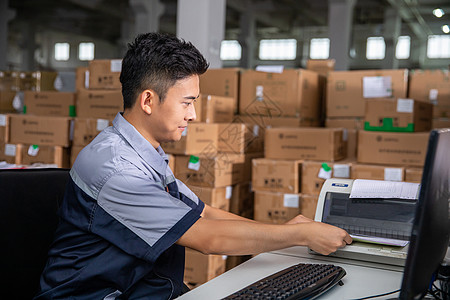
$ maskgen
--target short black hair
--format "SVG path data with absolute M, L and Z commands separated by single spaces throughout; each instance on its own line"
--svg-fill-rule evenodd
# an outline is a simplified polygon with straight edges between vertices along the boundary
M 138 95 L 146 89 L 153 89 L 158 95 L 162 103 L 169 88 L 173 86 L 177 81 L 193 75 L 201 75 L 208 69 L 209 64 L 197 48 L 190 43 L 171 35 L 152 32 L 138 35 L 133 42 L 128 44 L 128 49 L 122 62 L 122 68 L 120 76 L 120 81 L 122 85 L 122 92 L 124 104 L 124 109 L 131 108 L 134 104 Z

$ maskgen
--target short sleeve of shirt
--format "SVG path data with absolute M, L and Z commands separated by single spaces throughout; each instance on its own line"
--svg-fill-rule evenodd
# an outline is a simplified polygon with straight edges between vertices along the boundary
M 202 202 L 197 199 L 192 199 L 184 196 L 179 199 L 170 195 L 165 189 L 162 182 L 156 180 L 150 176 L 146 176 L 143 172 L 134 168 L 130 168 L 116 173 L 109 178 L 101 189 L 97 199 L 98 205 L 106 212 L 128 229 L 130 233 L 136 235 L 146 243 L 149 247 L 147 256 L 153 257 L 157 257 L 174 243 L 199 219 L 204 206 Z M 120 249 L 120 243 L 126 243 L 126 236 L 122 240 L 114 241 Z

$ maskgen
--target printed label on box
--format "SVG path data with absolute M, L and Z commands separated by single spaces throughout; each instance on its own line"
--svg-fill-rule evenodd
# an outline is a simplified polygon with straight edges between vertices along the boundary
M 414 100 L 412 99 L 400 99 L 400 97 L 397 101 L 397 112 L 412 113 L 413 113 L 414 105 Z
M 363 78 L 363 98 L 375 98 L 392 97 L 392 91 L 391 76 L 367 76 Z
M 188 165 L 188 169 L 189 169 L 197 171 L 200 169 L 200 161 L 199 157 L 192 155 L 191 154 Z
M 334 164 L 333 168 L 334 176 L 334 177 L 341 178 L 350 178 L 350 166 L 346 164 Z
M 113 59 L 115 60 L 111 60 L 111 72 L 121 72 L 122 62 L 122 60 L 120 59 Z
M 0 126 L 4 127 L 5 125 L 6 127 L 6 115 L 2 114 L 0 114 Z
M 226 186 L 226 193 L 225 198 L 227 199 L 231 199 L 232 195 L 232 186 Z
M 109 126 L 109 121 L 105 119 L 97 119 L 97 125 L 96 127 L 97 131 L 101 131 Z
M 12 144 L 6 144 L 5 147 L 5 155 L 8 156 L 15 156 L 16 154 L 16 145 Z
M 299 207 L 299 195 L 295 194 L 284 194 L 283 200 L 284 206 L 284 207 L 288 207 L 297 208 Z
M 385 168 L 384 171 L 384 180 L 389 181 L 402 181 L 403 177 L 402 179 L 403 170 L 400 168 Z
M 39 152 L 39 148 L 38 145 L 30 145 L 28 149 L 28 152 L 27 152 L 29 156 L 33 156 L 33 157 L 37 156 Z

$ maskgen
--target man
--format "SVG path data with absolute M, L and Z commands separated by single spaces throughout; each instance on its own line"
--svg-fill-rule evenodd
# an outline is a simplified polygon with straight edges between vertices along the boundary
M 254 254 L 296 245 L 306 245 L 322 254 L 330 254 L 352 240 L 344 230 L 299 216 L 285 225 L 262 224 L 206 205 L 181 182 L 175 179 L 169 167 L 167 157 L 159 145 L 163 142 L 179 140 L 188 123 L 196 118 L 193 102 L 199 97 L 199 75 L 207 71 L 208 63 L 193 45 L 168 35 L 150 33 L 138 36 L 130 46 L 123 60 L 120 78 L 124 103 L 124 112 L 117 114 L 112 126 L 106 129 L 81 151 L 71 171 L 71 178 L 60 211 L 61 220 L 41 279 L 38 299 L 68 298 L 73 299 L 172 299 L 182 293 L 184 262 L 184 247 L 192 248 L 207 254 Z

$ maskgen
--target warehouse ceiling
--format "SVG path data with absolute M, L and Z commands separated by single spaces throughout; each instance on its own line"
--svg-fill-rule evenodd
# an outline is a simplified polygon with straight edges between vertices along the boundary
M 115 42 L 120 38 L 122 20 L 132 21 L 132 11 L 128 0 L 9 0 L 9 7 L 15 11 L 15 18 L 13 22 L 27 22 L 43 29 L 48 28 L 70 33 L 74 33 Z M 312 26 L 327 26 L 328 21 L 328 0 L 226 0 L 226 38 L 237 38 L 241 16 L 249 13 L 255 16 L 257 23 L 256 28 L 257 36 L 295 36 L 295 32 L 300 28 Z M 404 30 L 408 30 L 413 34 L 442 34 L 441 25 L 450 23 L 450 0 L 356 0 L 353 18 L 353 25 L 376 25 L 383 24 L 385 11 L 390 8 L 397 10 L 402 18 L 404 25 Z M 175 34 L 176 24 L 177 0 L 160 0 L 164 7 L 164 11 L 160 19 L 160 31 Z M 442 8 L 447 14 L 440 18 L 436 18 L 431 12 L 437 7 Z

